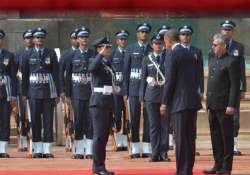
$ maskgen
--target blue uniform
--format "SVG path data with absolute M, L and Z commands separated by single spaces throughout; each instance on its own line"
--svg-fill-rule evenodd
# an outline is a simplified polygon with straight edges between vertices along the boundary
M 16 99 L 17 91 L 16 68 L 16 66 L 14 60 L 14 54 L 4 49 L 0 49 L 0 107 L 1 105 L 0 112 L 0 142 L 8 142 L 10 134 L 10 118 L 11 110 L 10 101 L 12 101 L 14 97 Z
M 131 118 L 132 142 L 132 154 L 140 154 L 140 141 L 139 130 L 141 111 L 141 105 L 139 99 L 139 91 L 141 79 L 142 67 L 142 61 L 145 56 L 149 54 L 149 53 L 152 49 L 151 48 L 148 44 L 146 45 L 139 45 L 139 43 L 134 43 L 136 44 L 129 45 L 127 49 L 127 51 L 125 55 L 124 70 L 124 79 L 123 83 L 124 95 L 126 95 L 129 97 L 129 101 Z M 143 128 L 143 136 L 142 141 L 146 144 L 150 142 L 149 133 L 149 126 L 145 108 L 144 107 L 143 114 L 144 119 Z M 151 152 L 145 150 L 145 151 L 141 151 L 146 154 Z M 141 147 L 145 148 L 145 145 Z
M 86 140 L 92 143 L 93 133 L 91 117 L 89 113 L 89 101 L 91 93 L 91 76 L 89 70 L 88 72 L 88 67 L 91 61 L 94 57 L 94 51 L 90 49 L 82 52 L 79 47 L 74 53 L 72 58 L 67 62 L 66 67 L 66 97 L 71 98 L 74 111 L 75 138 L 77 143 L 76 144 L 76 154 L 84 154 L 84 150 L 85 145 L 83 143 L 82 148 L 78 147 L 84 139 L 84 135 L 86 136 Z M 91 146 L 86 143 L 86 155 L 92 155 Z
M 89 70 L 92 74 L 92 93 L 90 99 L 90 112 L 92 117 L 93 129 L 93 173 L 107 170 L 105 167 L 106 151 L 106 146 L 112 122 L 112 113 L 114 104 L 113 100 L 112 89 L 112 75 L 110 71 L 111 67 L 111 62 L 107 60 L 104 61 L 105 58 L 98 54 L 94 59 L 89 66 Z
M 42 150 L 41 147 L 42 141 L 44 146 L 53 143 L 53 117 L 55 105 L 55 100 L 58 96 L 59 88 L 59 75 L 58 77 L 59 67 L 56 54 L 53 50 L 46 48 L 39 51 L 35 47 L 26 53 L 28 54 L 23 55 L 22 62 L 22 67 L 21 69 L 23 77 L 22 90 L 23 96 L 27 96 L 29 100 L 32 128 L 32 140 L 34 144 L 34 153 L 39 153 L 50 154 L 50 150 Z M 42 140 L 41 131 L 43 125 L 44 133 Z M 37 149 L 35 148 L 40 147 Z
M 145 102 L 147 112 L 149 120 L 150 135 L 150 139 L 152 150 L 152 160 L 156 161 L 160 160 L 164 157 L 168 150 L 168 117 L 161 117 L 160 112 L 161 98 L 163 94 L 163 88 L 164 84 L 157 84 L 156 80 L 162 81 L 162 78 L 156 68 L 158 66 L 164 76 L 164 67 L 165 55 L 162 53 L 156 56 L 156 55 L 152 53 L 144 58 L 142 66 L 142 77 L 140 89 L 140 100 Z

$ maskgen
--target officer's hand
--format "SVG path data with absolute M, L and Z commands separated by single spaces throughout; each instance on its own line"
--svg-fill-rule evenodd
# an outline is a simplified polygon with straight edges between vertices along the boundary
M 55 98 L 56 105 L 57 104 L 60 102 L 60 98 L 59 97 Z
M 67 97 L 66 96 L 65 102 L 69 105 L 67 106 L 71 106 L 71 99 Z
M 22 98 L 24 102 L 26 102 L 28 98 L 26 97 L 28 96 L 23 96 Z
M 226 110 L 225 114 L 226 113 L 228 115 L 233 115 L 235 111 L 235 108 L 231 107 L 227 107 Z
M 123 96 L 124 103 L 127 103 L 128 97 L 126 94 L 125 96 Z
M 245 92 L 241 92 L 240 94 L 240 98 L 243 99 L 245 99 Z
M 64 104 L 65 101 L 65 93 L 61 93 L 60 96 L 61 99 Z
M 12 109 L 17 107 L 17 100 L 15 99 L 11 99 L 10 104 L 12 108 Z
M 100 55 L 104 56 L 105 54 L 106 48 L 106 44 L 99 53 Z
M 204 99 L 204 94 L 202 92 L 200 95 L 200 100 L 203 101 Z
M 142 108 L 144 108 L 144 101 L 141 101 L 140 103 Z
M 161 104 L 160 108 L 160 112 L 161 116 L 167 116 L 167 106 L 163 104 Z

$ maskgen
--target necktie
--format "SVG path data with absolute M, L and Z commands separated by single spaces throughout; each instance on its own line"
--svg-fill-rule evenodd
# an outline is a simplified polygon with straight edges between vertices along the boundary
M 42 53 L 41 49 L 38 50 L 39 58 L 40 59 L 42 59 Z
M 123 59 L 125 55 L 125 51 L 123 49 L 121 52 L 122 57 Z
M 160 56 L 158 54 L 156 57 L 156 61 L 159 65 L 160 61 Z
M 144 53 L 145 51 L 145 46 L 143 44 L 141 47 L 142 52 Z

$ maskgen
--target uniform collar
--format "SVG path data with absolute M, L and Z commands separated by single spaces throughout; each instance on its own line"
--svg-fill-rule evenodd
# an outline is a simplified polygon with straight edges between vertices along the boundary
M 77 49 L 78 48 L 76 48 L 72 46 L 72 49 L 73 51 Z
M 161 58 L 162 53 L 158 54 L 155 52 L 153 52 L 154 57 L 157 58 L 155 57 L 160 56 Z
M 79 46 L 79 51 L 82 53 L 87 53 L 88 52 L 88 48 L 84 50 L 82 50 Z
M 177 43 L 173 44 L 174 45 L 170 48 L 173 50 L 174 50 L 176 46 L 180 44 L 181 43 Z
M 35 47 L 35 50 L 38 52 L 40 49 L 42 54 L 44 52 L 44 48 L 39 48 Z
M 183 47 L 188 49 L 189 50 L 190 50 L 191 44 L 181 44 Z
M 125 50 L 125 49 L 118 46 L 118 49 L 120 53 L 124 52 Z
M 148 45 L 148 43 L 144 43 L 144 44 L 139 41 L 138 40 L 138 44 L 141 48 L 143 45 L 145 49 Z

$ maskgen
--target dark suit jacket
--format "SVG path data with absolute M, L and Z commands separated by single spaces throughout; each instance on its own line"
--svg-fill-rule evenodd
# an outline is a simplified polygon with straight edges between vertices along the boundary
M 238 103 L 239 96 L 240 90 L 240 84 L 239 63 L 236 59 L 231 56 L 227 54 L 226 54 L 219 58 L 215 57 L 211 57 L 209 63 L 209 72 L 207 88 L 207 108 L 210 109 L 224 109 L 228 106 L 233 107 L 237 107 Z
M 198 86 L 198 81 L 197 68 L 194 56 L 191 52 L 184 48 L 180 45 L 177 45 L 172 52 L 168 54 L 166 59 L 165 70 L 165 74 L 166 82 L 164 88 L 162 103 L 167 105 L 170 113 L 174 113 L 179 112 L 185 110 L 198 110 L 201 108 L 200 97 L 198 91 L 197 92 Z

